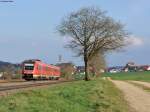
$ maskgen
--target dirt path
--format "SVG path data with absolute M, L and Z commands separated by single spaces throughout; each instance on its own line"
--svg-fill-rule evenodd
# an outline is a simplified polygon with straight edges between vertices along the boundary
M 150 88 L 150 83 L 146 82 L 138 81 L 129 81 L 137 84 L 139 84 L 148 88 Z
M 137 87 L 131 84 L 124 81 L 113 81 L 115 80 L 111 81 L 124 93 L 125 97 L 125 98 L 129 104 L 133 109 L 135 109 L 136 112 L 150 112 L 150 94 L 149 94 L 140 88 Z

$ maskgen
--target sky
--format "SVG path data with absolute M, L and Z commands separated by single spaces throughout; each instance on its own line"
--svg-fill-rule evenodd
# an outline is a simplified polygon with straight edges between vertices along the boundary
M 76 11 L 83 7 L 95 6 L 100 8 L 103 10 L 107 11 L 107 15 L 112 17 L 117 21 L 121 21 L 125 25 L 125 29 L 131 34 L 130 37 L 131 44 L 124 48 L 123 52 L 113 52 L 107 54 L 106 58 L 108 66 L 113 66 L 124 65 L 131 60 L 137 64 L 150 64 L 150 58 L 149 60 L 150 54 L 150 21 L 149 23 L 150 17 L 150 1 L 148 0 L 87 0 L 28 0 L 12 0 L 15 2 L 0 2 L 0 60 L 15 63 L 19 63 L 26 59 L 40 59 L 47 63 L 52 63 L 54 64 L 58 62 L 58 56 L 62 54 L 63 61 L 66 62 L 71 61 L 78 65 L 84 64 L 81 58 L 74 57 L 74 53 L 68 49 L 65 49 L 64 46 L 67 42 L 66 38 L 61 36 L 57 31 L 56 28 L 60 23 L 63 17 L 64 17 L 73 11 Z

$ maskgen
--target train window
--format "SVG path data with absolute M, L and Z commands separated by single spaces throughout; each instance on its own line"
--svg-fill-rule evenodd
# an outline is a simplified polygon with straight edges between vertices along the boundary
M 45 71 L 47 71 L 47 67 L 45 67 Z
M 39 69 L 37 70 L 42 70 L 42 66 L 40 65 L 39 64 L 37 68 Z
M 40 70 L 42 70 L 42 66 L 40 66 Z
M 50 68 L 46 67 L 46 71 L 50 70 L 48 69 Z
M 24 66 L 25 70 L 33 70 L 34 68 L 34 64 L 30 63 L 25 63 Z
M 25 66 L 25 70 L 33 70 L 34 68 L 34 66 Z
M 38 71 L 39 70 L 39 66 L 37 66 Z

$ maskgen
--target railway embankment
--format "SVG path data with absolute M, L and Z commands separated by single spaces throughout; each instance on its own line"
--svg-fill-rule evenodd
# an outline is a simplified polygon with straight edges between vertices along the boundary
M 89 82 L 83 81 L 76 81 L 67 83 L 63 83 L 57 84 L 53 86 L 48 86 L 43 88 L 39 88 L 20 92 L 9 95 L 8 96 L 0 97 L 0 112 L 33 112 L 37 111 L 48 112 L 77 112 L 130 112 L 131 110 L 127 103 L 123 98 L 123 94 L 109 81 L 108 80 L 96 79 L 98 80 L 87 81 Z

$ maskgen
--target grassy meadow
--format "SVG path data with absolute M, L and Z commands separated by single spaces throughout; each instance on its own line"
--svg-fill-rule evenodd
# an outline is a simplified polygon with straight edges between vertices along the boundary
M 68 83 L 50 86 L 48 87 L 24 91 L 12 94 L 4 97 L 0 96 L 0 112 L 129 112 L 130 108 L 128 106 L 126 102 L 123 98 L 123 95 L 110 81 L 99 79 L 90 81 L 87 82 L 83 81 L 79 81 Z
M 114 73 L 105 73 L 101 76 L 106 77 L 110 77 L 115 80 L 132 80 L 143 81 L 150 82 L 150 71 L 146 71 L 142 72 L 128 72 Z

